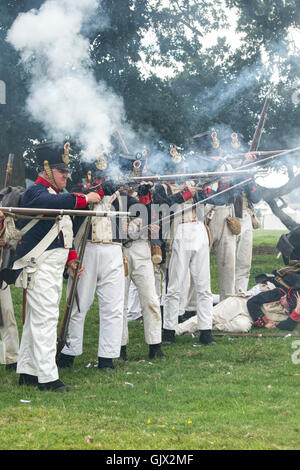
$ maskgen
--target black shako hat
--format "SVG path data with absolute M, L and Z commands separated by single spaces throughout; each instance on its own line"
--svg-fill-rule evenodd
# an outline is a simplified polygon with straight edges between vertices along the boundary
M 35 151 L 37 159 L 38 166 L 41 171 L 47 168 L 55 168 L 68 171 L 69 169 L 68 165 L 69 163 L 69 151 L 70 145 L 68 141 L 64 144 L 58 142 L 52 141 L 49 141 L 38 144 L 35 148 Z
M 124 175 L 133 176 L 142 176 L 143 171 L 145 167 L 147 158 L 147 154 L 146 150 L 141 151 L 143 152 L 138 152 L 134 155 L 128 154 L 119 154 L 119 158 L 118 162 L 120 170 Z
M 193 136 L 193 140 L 196 147 L 198 151 L 202 152 L 206 156 L 217 156 L 228 153 L 231 154 L 237 153 L 242 151 L 243 143 L 243 138 L 242 134 L 225 130 L 220 131 L 217 129 L 213 129 Z
M 89 161 L 81 161 L 81 166 L 83 174 L 87 181 L 90 182 L 97 178 L 101 178 L 108 177 L 113 179 L 119 177 L 119 171 L 118 166 L 113 155 L 101 152 L 97 158 Z

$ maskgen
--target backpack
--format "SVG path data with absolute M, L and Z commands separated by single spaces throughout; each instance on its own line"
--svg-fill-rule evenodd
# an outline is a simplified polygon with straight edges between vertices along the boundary
M 20 199 L 26 188 L 19 186 L 14 187 L 10 186 L 0 189 L 0 207 L 18 207 L 20 203 Z M 17 229 L 15 225 L 15 221 L 13 217 L 8 216 L 6 219 L 5 242 L 13 249 L 9 250 L 11 256 L 11 251 L 16 249 L 17 244 L 22 236 L 21 232 Z M 5 264 L 11 264 L 7 260 Z
M 287 234 L 284 234 L 280 237 L 276 247 L 282 254 L 284 262 L 287 266 L 289 264 L 289 260 L 300 260 L 300 226 L 298 225 Z

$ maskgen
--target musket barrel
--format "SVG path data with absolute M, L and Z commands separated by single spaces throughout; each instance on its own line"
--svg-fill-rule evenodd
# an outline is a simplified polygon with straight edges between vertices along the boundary
M 137 182 L 151 180 L 155 181 L 164 180 L 174 180 L 180 178 L 190 179 L 197 178 L 204 178 L 214 176 L 225 176 L 223 177 L 234 175 L 244 174 L 248 174 L 254 172 L 254 170 L 234 170 L 230 171 L 219 171 L 209 172 L 189 173 L 175 174 L 153 175 L 147 175 L 136 177 L 132 177 L 128 183 L 133 182 Z
M 265 162 L 269 161 L 278 157 L 281 157 L 290 153 L 297 152 L 299 152 L 300 151 L 300 147 L 297 147 L 292 149 L 283 151 L 274 155 L 258 160 L 256 160 L 250 163 L 241 166 L 238 168 L 246 168 L 256 166 L 260 166 L 264 164 Z
M 118 211 L 101 211 L 93 210 L 95 211 L 83 210 L 54 209 L 34 208 L 12 207 L 1 207 L 1 212 L 8 214 L 21 214 L 40 215 L 61 216 L 65 215 L 74 216 L 81 216 L 88 217 L 86 216 L 105 217 L 110 217 L 123 216 L 125 217 L 130 216 L 130 217 L 134 216 L 130 212 Z

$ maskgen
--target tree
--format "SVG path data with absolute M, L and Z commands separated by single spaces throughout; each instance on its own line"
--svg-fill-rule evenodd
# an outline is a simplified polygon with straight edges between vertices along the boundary
M 34 125 L 30 121 L 30 117 L 26 114 L 24 105 L 27 92 L 27 87 L 26 76 L 19 62 L 18 56 L 15 50 L 10 46 L 6 40 L 6 34 L 11 25 L 19 13 L 40 6 L 44 0 L 11 0 L 0 5 L 0 46 L 1 56 L 0 63 L 1 67 L 0 72 L 0 79 L 4 81 L 6 85 L 6 104 L 0 106 L 0 183 L 3 187 L 7 161 L 9 153 L 15 154 L 14 163 L 14 168 L 12 176 L 12 185 L 24 185 L 24 177 L 25 173 L 23 157 L 24 152 L 30 145 L 29 137 L 34 138 L 39 132 L 38 126 Z

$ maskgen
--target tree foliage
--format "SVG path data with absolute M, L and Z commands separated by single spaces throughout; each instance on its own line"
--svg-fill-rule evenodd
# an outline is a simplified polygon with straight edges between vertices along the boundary
M 88 33 L 91 46 L 91 56 L 96 78 L 107 83 L 124 101 L 127 119 L 134 130 L 141 135 L 151 136 L 188 148 L 193 135 L 213 127 L 223 125 L 243 135 L 246 143 L 250 143 L 267 92 L 272 84 L 272 99 L 261 144 L 263 149 L 281 148 L 295 146 L 299 135 L 299 111 L 297 91 L 299 72 L 299 51 L 292 42 L 290 34 L 292 28 L 299 28 L 300 18 L 297 0 L 254 0 L 248 1 L 226 0 L 209 1 L 191 0 L 171 0 L 167 3 L 156 0 L 102 0 L 99 6 L 98 17 L 93 19 L 94 26 Z M 11 0 L 0 4 L 0 79 L 7 84 L 7 105 L 0 105 L 0 164 L 4 170 L 8 153 L 14 153 L 17 157 L 20 178 L 25 177 L 22 171 L 23 153 L 28 150 L 26 175 L 31 176 L 32 161 L 30 155 L 33 139 L 39 139 L 44 135 L 38 123 L 34 123 L 24 110 L 28 92 L 29 78 L 20 65 L 18 55 L 6 41 L 6 33 L 19 13 L 40 7 L 46 0 Z M 228 33 L 232 27 L 233 12 L 237 19 L 235 44 L 229 41 Z M 213 32 L 218 39 L 210 46 L 207 39 Z

